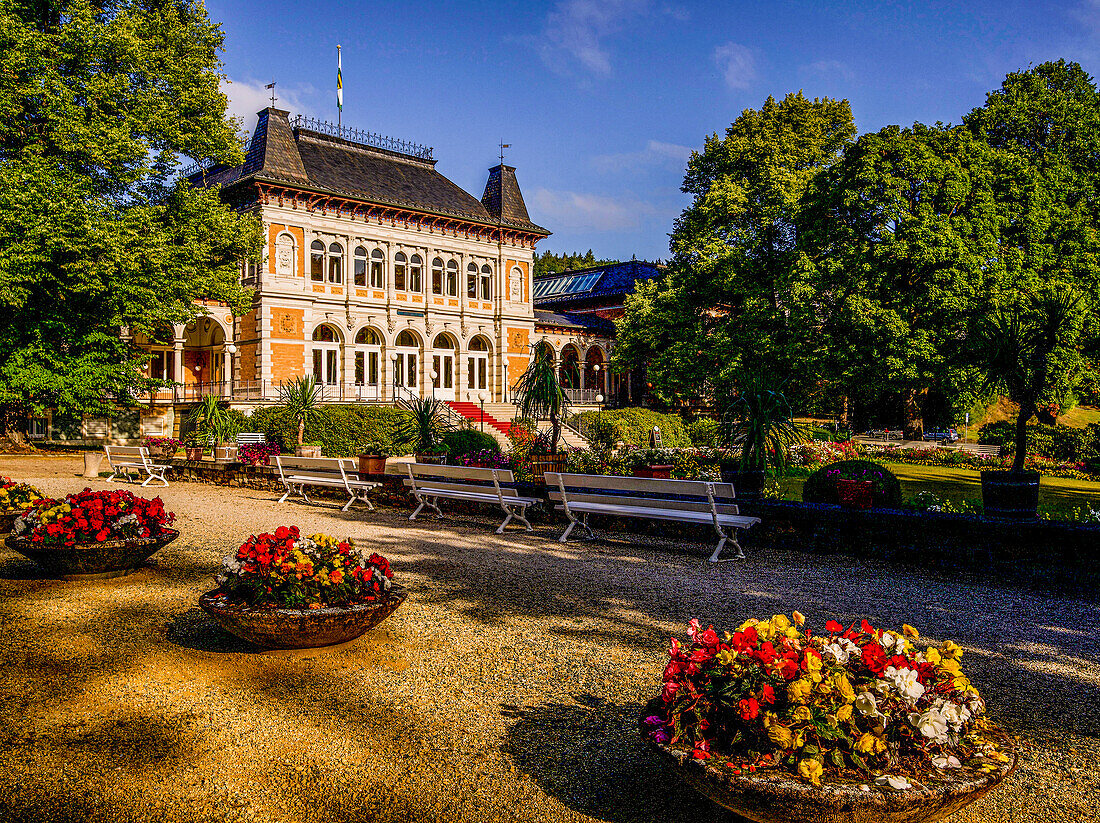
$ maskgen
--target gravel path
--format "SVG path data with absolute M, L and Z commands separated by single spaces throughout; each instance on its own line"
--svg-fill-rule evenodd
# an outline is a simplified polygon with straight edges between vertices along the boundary
M 707 564 L 706 547 L 619 541 L 558 545 L 556 526 L 496 536 L 486 517 L 409 523 L 401 511 L 345 514 L 330 505 L 277 504 L 269 492 L 178 483 L 160 491 L 183 535 L 155 557 L 156 565 L 115 581 L 65 582 L 44 578 L 22 556 L 0 550 L 0 821 L 261 821 L 273 823 L 432 820 L 463 821 L 662 821 L 688 823 L 737 820 L 672 779 L 636 739 L 635 720 L 643 702 L 657 692 L 667 638 L 694 616 L 729 629 L 747 617 L 801 609 L 815 625 L 863 616 L 886 625 L 913 624 L 935 639 L 954 638 L 968 651 L 963 661 L 999 721 L 1020 738 L 1021 766 L 1006 785 L 951 819 L 955 821 L 1090 821 L 1100 818 L 1100 613 L 1096 600 L 1029 593 L 988 580 L 961 582 L 941 573 L 843 557 L 755 551 L 745 563 Z M 363 540 L 390 558 L 397 578 L 412 590 L 408 602 L 379 628 L 348 648 L 315 657 L 261 655 L 223 633 L 195 606 L 221 559 L 251 533 L 289 523 Z M 81 489 L 78 459 L 0 457 L 0 473 L 35 483 L 52 495 Z

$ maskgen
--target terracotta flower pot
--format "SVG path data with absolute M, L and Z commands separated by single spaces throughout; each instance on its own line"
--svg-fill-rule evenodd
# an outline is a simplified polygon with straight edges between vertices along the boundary
M 385 473 L 386 457 L 378 455 L 358 454 L 358 466 L 360 475 L 380 475 Z
M 234 602 L 218 589 L 200 596 L 199 606 L 214 618 L 227 632 L 267 649 L 294 649 L 313 648 L 339 644 L 355 639 L 379 624 L 397 609 L 407 597 L 407 590 L 394 583 L 386 596 L 376 601 L 315 609 L 274 609 L 254 608 Z
M 670 475 L 673 465 L 652 465 L 648 466 L 639 466 L 632 471 L 634 477 L 657 479 L 670 479 Z
M 66 579 L 121 576 L 131 572 L 154 553 L 179 537 L 179 530 L 164 529 L 159 537 L 125 541 L 107 541 L 99 543 L 79 544 L 72 547 L 43 547 L 33 544 L 27 536 L 8 536 L 5 541 L 6 546 L 36 562 L 47 573 Z
M 185 450 L 186 459 L 189 461 L 201 461 L 204 453 L 204 448 L 200 446 L 198 447 L 187 447 Z
M 911 778 L 912 788 L 899 791 L 875 787 L 872 779 L 847 779 L 842 782 L 830 782 L 827 775 L 819 787 L 783 771 L 771 769 L 735 775 L 718 756 L 706 761 L 693 759 L 691 753 L 658 743 L 649 736 L 644 717 L 660 711 L 660 698 L 647 705 L 647 711 L 639 720 L 639 727 L 648 745 L 689 785 L 716 803 L 747 819 L 761 823 L 893 823 L 926 823 L 941 820 L 982 797 L 1016 769 L 1017 757 L 1011 739 L 997 728 L 989 735 L 997 749 L 1008 757 L 1008 763 L 989 762 L 995 767 L 986 773 L 975 767 L 952 769 L 933 769 L 920 779 Z

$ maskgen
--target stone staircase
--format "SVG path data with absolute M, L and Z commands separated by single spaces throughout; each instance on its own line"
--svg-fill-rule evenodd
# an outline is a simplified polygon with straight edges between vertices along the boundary
M 447 405 L 456 412 L 473 423 L 475 427 L 482 428 L 482 422 L 484 431 L 495 438 L 505 452 L 509 446 L 507 434 L 512 425 L 512 420 L 516 413 L 516 406 L 508 403 L 485 403 L 484 405 L 462 401 L 447 401 Z M 585 439 L 570 429 L 563 427 L 561 440 L 567 447 L 586 449 L 590 446 Z M 543 422 L 540 427 L 545 428 L 549 425 Z

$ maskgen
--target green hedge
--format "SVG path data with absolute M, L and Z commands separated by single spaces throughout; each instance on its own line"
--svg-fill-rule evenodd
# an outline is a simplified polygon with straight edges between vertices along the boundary
M 624 408 L 600 412 L 588 411 L 572 417 L 569 422 L 587 436 L 587 431 L 599 417 L 605 425 L 609 425 L 612 429 L 615 440 L 645 448 L 649 448 L 649 435 L 653 425 L 660 428 L 663 448 L 691 448 L 693 444 L 681 418 L 676 415 L 662 414 L 645 408 Z
M 697 448 L 714 448 L 721 428 L 721 422 L 708 418 L 700 418 L 686 425 L 687 432 L 693 446 Z
M 880 464 L 864 460 L 849 460 L 826 465 L 813 472 L 805 481 L 802 493 L 804 503 L 839 503 L 835 479 L 841 478 L 846 479 L 871 480 L 873 505 L 877 507 L 899 507 L 902 501 L 900 484 L 896 477 L 886 468 Z
M 1027 448 L 1028 454 L 1034 454 L 1060 461 L 1087 461 L 1100 456 L 1100 424 L 1093 423 L 1083 428 L 1031 424 L 1027 426 L 1028 444 Z M 1004 446 L 1004 455 L 1014 455 L 1015 423 L 1010 421 L 1000 421 L 982 426 L 979 432 L 979 443 Z
M 404 453 L 408 444 L 398 442 L 397 431 L 407 413 L 403 410 L 382 406 L 363 406 L 336 405 L 321 407 L 318 421 L 306 427 L 305 440 L 322 442 L 324 455 L 330 457 L 350 457 L 358 454 L 363 443 L 370 441 L 378 441 L 392 448 L 399 453 Z M 247 423 L 249 431 L 263 431 L 269 440 L 278 441 L 286 451 L 292 451 L 297 442 L 297 423 L 282 410 L 270 406 L 255 409 Z
M 449 455 L 462 455 L 483 451 L 500 452 L 500 444 L 490 435 L 477 430 L 468 429 L 450 432 L 444 436 L 443 441 Z

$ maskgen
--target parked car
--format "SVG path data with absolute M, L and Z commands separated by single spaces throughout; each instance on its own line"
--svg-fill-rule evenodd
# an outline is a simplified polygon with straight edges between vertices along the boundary
M 923 438 L 926 441 L 947 442 L 952 443 L 959 441 L 959 436 L 955 428 L 941 430 L 928 430 L 923 433 Z

